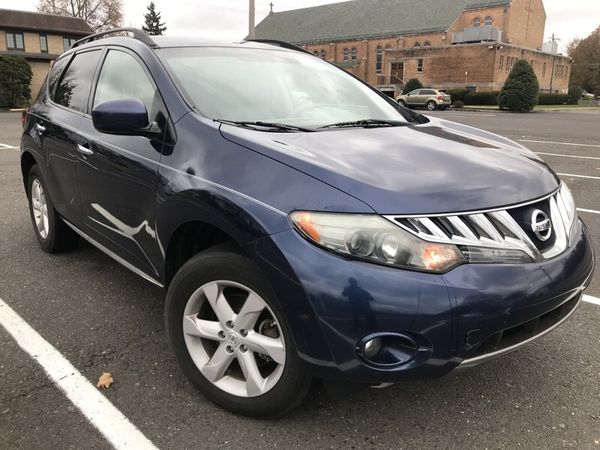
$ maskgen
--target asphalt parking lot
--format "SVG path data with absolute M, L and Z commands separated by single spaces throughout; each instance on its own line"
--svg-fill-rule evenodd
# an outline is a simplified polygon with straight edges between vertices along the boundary
M 40 251 L 32 231 L 19 166 L 20 115 L 0 112 L 0 297 L 94 385 L 102 372 L 112 372 L 116 383 L 101 393 L 156 447 L 173 449 L 196 448 L 489 448 L 600 448 L 600 305 L 592 303 L 600 294 L 600 270 L 596 271 L 587 299 L 566 324 L 531 345 L 498 360 L 441 379 L 398 384 L 383 390 L 370 389 L 332 393 L 320 388 L 292 415 L 272 422 L 236 417 L 214 406 L 194 391 L 178 368 L 166 342 L 162 316 L 164 292 L 123 268 L 93 247 L 83 243 L 73 252 L 52 257 Z M 52 381 L 30 355 L 22 350 L 4 328 L 0 327 L 0 448 L 109 448 L 108 442 Z M 600 112 L 558 112 L 523 115 L 489 112 L 445 112 L 431 114 L 479 127 L 516 139 L 542 156 L 569 185 L 600 255 Z

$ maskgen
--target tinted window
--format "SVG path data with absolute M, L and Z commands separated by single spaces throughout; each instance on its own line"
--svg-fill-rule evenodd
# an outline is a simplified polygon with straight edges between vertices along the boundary
M 101 52 L 98 50 L 77 54 L 62 76 L 61 80 L 57 87 L 53 97 L 55 103 L 82 112 L 87 112 L 87 106 L 90 90 L 94 75 Z
M 154 98 L 156 90 L 142 67 L 134 57 L 126 53 L 119 51 L 110 51 L 108 54 L 102 67 L 96 90 L 94 102 L 94 106 L 105 101 L 126 98 L 138 98 L 144 103 L 148 112 L 151 112 Z
M 52 98 L 59 79 L 70 58 L 66 57 L 57 60 L 53 63 L 52 68 L 49 74 L 48 79 L 48 92 L 51 97 Z
M 421 95 L 436 95 L 436 92 L 432 90 L 422 90 L 421 93 Z

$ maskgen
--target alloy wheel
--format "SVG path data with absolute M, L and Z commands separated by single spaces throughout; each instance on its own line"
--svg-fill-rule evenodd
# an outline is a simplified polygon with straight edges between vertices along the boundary
M 31 205 L 36 226 L 39 234 L 42 239 L 46 239 L 48 235 L 49 229 L 48 206 L 43 188 L 40 181 L 37 178 L 33 180 L 31 188 Z
M 207 283 L 193 293 L 186 304 L 183 317 L 183 330 L 186 347 L 193 361 L 205 378 L 218 388 L 232 395 L 243 397 L 256 397 L 264 394 L 273 388 L 281 378 L 286 358 L 285 341 L 278 321 L 266 302 L 256 293 L 244 285 L 230 281 L 221 280 Z

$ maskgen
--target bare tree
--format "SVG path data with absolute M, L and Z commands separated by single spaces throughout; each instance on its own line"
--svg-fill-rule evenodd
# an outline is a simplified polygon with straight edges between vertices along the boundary
M 84 19 L 94 31 L 100 31 L 121 26 L 122 20 L 122 4 L 121 0 L 39 0 L 38 7 L 38 11 L 43 13 L 75 17 Z

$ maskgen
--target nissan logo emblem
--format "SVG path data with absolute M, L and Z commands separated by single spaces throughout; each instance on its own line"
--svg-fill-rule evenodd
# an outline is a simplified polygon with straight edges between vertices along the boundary
M 549 239 L 552 233 L 552 224 L 550 219 L 545 212 L 538 209 L 533 211 L 531 218 L 531 227 L 533 232 L 540 241 L 545 241 Z

